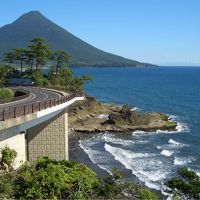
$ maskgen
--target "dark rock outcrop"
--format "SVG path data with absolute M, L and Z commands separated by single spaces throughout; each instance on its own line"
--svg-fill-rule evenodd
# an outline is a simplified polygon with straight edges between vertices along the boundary
M 86 133 L 105 132 L 127 132 L 139 130 L 144 131 L 151 132 L 159 130 L 169 130 L 171 131 L 176 129 L 177 123 L 169 120 L 168 116 L 161 113 L 152 113 L 142 114 L 138 112 L 132 111 L 130 106 L 126 105 L 122 107 L 122 106 L 113 105 L 109 104 L 102 104 L 98 102 L 92 97 L 87 97 L 86 100 L 77 103 L 72 106 L 69 113 L 69 127 L 74 131 Z

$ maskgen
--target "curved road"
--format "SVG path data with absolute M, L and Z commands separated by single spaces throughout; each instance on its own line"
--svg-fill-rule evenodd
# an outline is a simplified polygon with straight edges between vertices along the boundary
M 38 102 L 43 101 L 48 99 L 52 99 L 57 98 L 61 96 L 61 94 L 53 91 L 48 90 L 35 87 L 29 87 L 25 86 L 27 87 L 15 87 L 15 89 L 23 89 L 30 92 L 30 96 L 28 98 L 17 101 L 4 104 L 1 104 L 0 106 L 0 110 L 13 108 L 16 107 L 21 106 Z

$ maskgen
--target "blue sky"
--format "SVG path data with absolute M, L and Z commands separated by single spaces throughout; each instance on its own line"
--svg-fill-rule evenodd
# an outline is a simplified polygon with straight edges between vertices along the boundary
M 189 63 L 200 64 L 200 0 L 1 0 L 0 15 L 0 27 L 13 21 L 22 14 L 32 10 L 37 10 L 56 23 L 87 42 L 103 50 L 129 58 L 141 61 L 159 64 Z

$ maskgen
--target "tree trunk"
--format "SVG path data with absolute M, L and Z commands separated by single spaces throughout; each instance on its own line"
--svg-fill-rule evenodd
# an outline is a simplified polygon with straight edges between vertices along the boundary
M 21 67 L 21 76 L 22 74 L 23 64 L 23 60 L 21 58 L 21 65 L 20 63 Z
M 30 71 L 32 74 L 33 65 L 33 61 L 32 59 L 30 66 Z
M 56 75 L 57 77 L 58 69 L 59 61 L 58 63 L 57 61 L 56 70 Z

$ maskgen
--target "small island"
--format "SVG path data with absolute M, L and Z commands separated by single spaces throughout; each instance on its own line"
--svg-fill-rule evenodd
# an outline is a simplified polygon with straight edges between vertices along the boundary
M 167 115 L 160 113 L 150 113 L 142 114 L 137 112 L 128 105 L 120 106 L 119 105 L 107 104 L 97 102 L 95 98 L 91 97 L 86 97 L 85 101 L 75 103 L 71 108 L 69 112 L 69 126 L 72 131 L 82 133 L 89 133 L 112 132 L 117 132 L 124 133 L 137 131 L 154 132 L 158 130 L 171 131 L 175 131 L 176 129 L 177 123 L 171 120 Z

